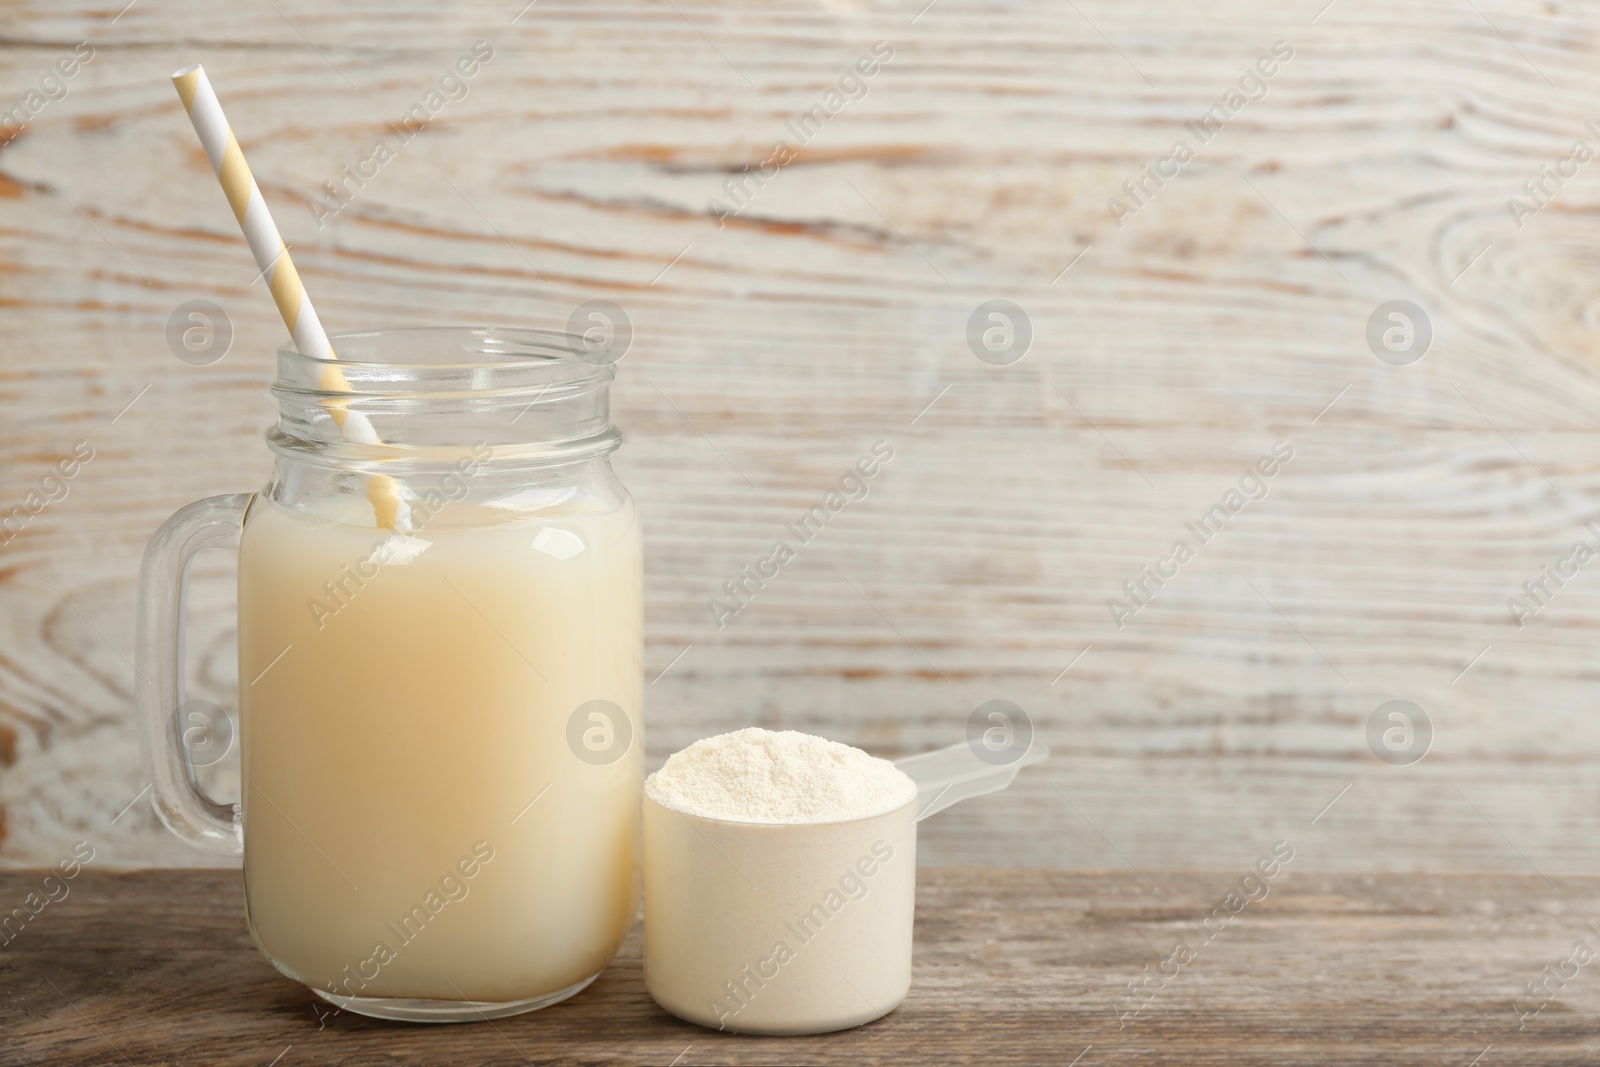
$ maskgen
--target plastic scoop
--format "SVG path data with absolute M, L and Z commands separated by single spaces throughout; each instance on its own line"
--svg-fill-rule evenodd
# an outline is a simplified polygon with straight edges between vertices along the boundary
M 1021 768 L 1043 761 L 1049 754 L 1048 746 L 1035 739 L 1019 758 L 1005 757 L 1008 762 L 992 763 L 980 757 L 971 744 L 965 741 L 896 761 L 895 766 L 912 778 L 918 788 L 916 821 L 921 821 L 962 800 L 1002 790 L 1009 786 Z
M 791 1035 L 826 1033 L 864 1024 L 888 1014 L 904 1001 L 911 987 L 918 822 L 958 801 L 1007 788 L 1022 767 L 1045 759 L 1049 750 L 1037 741 L 1025 746 L 1013 732 L 990 730 L 986 735 L 900 760 L 894 765 L 916 785 L 916 795 L 878 814 L 821 821 L 755 822 L 686 814 L 663 805 L 647 787 L 643 807 L 645 985 L 655 1002 L 672 1015 L 712 1029 L 752 1034 Z M 1011 743 L 1000 749 L 986 745 L 1003 733 Z

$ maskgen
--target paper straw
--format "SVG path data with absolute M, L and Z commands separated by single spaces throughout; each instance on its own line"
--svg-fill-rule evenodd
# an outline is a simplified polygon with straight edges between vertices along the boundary
M 251 172 L 203 67 L 197 64 L 175 72 L 171 77 L 230 205 L 299 353 L 328 361 L 337 359 Z M 393 530 L 410 514 L 395 480 L 385 474 L 368 475 L 366 490 L 379 526 Z M 331 402 L 326 406 L 346 441 L 368 445 L 381 443 L 369 419 L 362 412 L 348 410 L 343 402 Z M 349 384 L 338 366 L 326 364 L 318 387 L 330 392 L 349 392 Z

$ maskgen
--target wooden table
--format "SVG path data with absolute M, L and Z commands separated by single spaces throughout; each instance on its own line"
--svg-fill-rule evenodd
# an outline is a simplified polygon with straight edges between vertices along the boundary
M 1515 1006 L 1547 964 L 1560 969 L 1577 939 L 1600 946 L 1600 878 L 1562 878 L 1559 887 L 1536 876 L 1321 874 L 1285 871 L 1206 942 L 1202 922 L 1239 884 L 1241 874 L 1217 872 L 1069 872 L 1037 870 L 927 869 L 920 874 L 914 985 L 908 1001 L 888 1018 L 853 1031 L 803 1039 L 761 1039 L 716 1033 L 676 1020 L 656 1007 L 644 989 L 637 927 L 610 969 L 588 990 L 557 1008 L 495 1023 L 430 1028 L 331 1014 L 311 993 L 274 972 L 254 949 L 244 922 L 238 873 L 218 870 L 83 871 L 60 903 L 50 904 L 0 950 L 0 1064 L 276 1064 L 810 1064 L 1186 1064 L 1578 1065 L 1600 1061 L 1600 960 L 1579 969 L 1536 1014 L 1519 1020 Z M 1128 986 L 1147 965 L 1155 974 L 1181 940 L 1195 956 L 1122 1027 Z M 10 906 L 38 887 L 44 871 L 0 872 L 0 903 Z

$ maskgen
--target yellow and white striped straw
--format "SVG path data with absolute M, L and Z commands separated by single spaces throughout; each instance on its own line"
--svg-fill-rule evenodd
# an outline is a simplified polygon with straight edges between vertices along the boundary
M 267 282 L 280 314 L 300 354 L 329 361 L 337 359 L 251 172 L 203 67 L 197 64 L 175 72 L 171 78 L 257 263 Z M 388 475 L 374 474 L 368 478 L 367 493 L 380 527 L 396 529 L 409 513 L 397 483 Z M 365 413 L 347 410 L 343 403 L 331 402 L 327 407 L 345 440 L 370 446 L 380 442 Z M 349 384 L 337 365 L 326 365 L 319 386 L 326 391 L 349 392 Z

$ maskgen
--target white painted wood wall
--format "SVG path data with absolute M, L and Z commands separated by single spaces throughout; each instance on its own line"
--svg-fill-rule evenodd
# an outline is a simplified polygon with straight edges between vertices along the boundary
M 1308 868 L 1591 871 L 1600 807 L 1594 642 L 1600 617 L 1600 562 L 1583 570 L 1521 629 L 1505 603 L 1600 518 L 1599 376 L 1600 162 L 1588 163 L 1520 227 L 1506 203 L 1581 140 L 1600 151 L 1600 7 L 1566 2 L 1268 3 L 634 2 L 275 4 L 27 0 L 0 13 L 0 105 L 23 102 L 53 62 L 87 39 L 95 55 L 0 153 L 0 505 L 8 514 L 81 439 L 96 456 L 0 555 L 0 862 L 49 863 L 86 838 L 106 866 L 209 862 L 166 836 L 144 799 L 114 819 L 145 783 L 131 717 L 134 580 L 143 543 L 170 511 L 201 495 L 258 488 L 266 476 L 269 360 L 283 333 L 166 76 L 189 61 L 206 63 L 323 315 L 332 328 L 495 322 L 560 327 L 583 300 L 615 300 L 637 330 L 614 394 L 628 438 L 616 461 L 647 517 L 648 762 L 700 736 L 750 723 L 815 731 L 892 757 L 955 739 L 980 702 L 1007 697 L 1027 709 L 1058 756 L 1006 794 L 956 808 L 924 826 L 924 862 L 1112 867 L 1243 866 L 1286 837 Z M 896 451 L 883 473 L 735 620 L 719 632 L 705 602 L 880 438 Z M 1280 440 L 1295 457 L 1136 617 L 1117 629 L 1105 605 Z M 495 58 L 322 229 L 305 201 L 354 162 L 479 39 Z M 720 227 L 708 204 L 880 41 L 895 54 L 743 211 Z M 226 703 L 233 684 L 230 568 L 216 560 L 195 583 L 196 692 Z M 196 297 L 221 303 L 237 331 L 230 355 L 209 368 L 180 363 L 163 337 L 172 309 Z M 1421 704 L 1436 732 L 1426 760 L 1391 768 L 1368 751 L 1367 717 L 1393 697 Z M 1420 363 L 1392 367 L 1367 348 L 1368 317 L 1394 298 L 1426 308 L 1435 337 Z M 1033 345 L 1014 366 L 980 363 L 964 339 L 969 314 L 994 298 L 1026 309 Z M 1294 54 L 1204 146 L 1187 129 L 1281 40 Z M 1118 227 L 1105 202 L 1183 138 L 1196 157 Z

